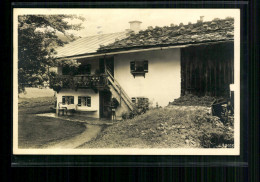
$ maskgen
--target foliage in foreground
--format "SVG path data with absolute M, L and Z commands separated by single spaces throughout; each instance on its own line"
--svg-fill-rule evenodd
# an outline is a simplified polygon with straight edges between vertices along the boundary
M 190 148 L 195 147 L 204 148 L 233 147 L 234 141 L 234 135 L 232 126 L 225 125 L 220 122 L 218 117 L 211 116 L 205 107 L 191 106 L 182 107 L 176 106 L 171 106 L 169 107 L 149 110 L 144 114 L 131 119 L 120 122 L 108 128 L 100 135 L 98 139 L 85 145 L 84 147 L 106 147 L 110 148 L 121 147 L 142 147 L 146 148 L 152 147 L 159 148 L 175 148 L 188 147 Z
M 137 103 L 134 106 L 133 111 L 125 112 L 122 114 L 122 119 L 131 119 L 139 115 L 146 113 L 149 109 L 149 103 L 148 99 L 143 98 L 139 98 Z
M 19 15 L 18 18 L 18 74 L 19 92 L 23 92 L 26 85 L 33 86 L 37 86 L 42 85 L 44 81 L 48 81 L 47 68 L 55 65 L 55 61 L 54 57 L 55 53 L 54 47 L 63 45 L 66 42 L 60 38 L 56 33 L 61 33 L 73 40 L 73 36 L 66 33 L 70 30 L 78 30 L 82 28 L 80 24 L 70 24 L 66 19 L 76 19 L 85 20 L 81 17 L 69 15 Z

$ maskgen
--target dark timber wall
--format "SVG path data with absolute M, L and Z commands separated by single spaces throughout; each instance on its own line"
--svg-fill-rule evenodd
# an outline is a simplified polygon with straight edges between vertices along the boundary
M 211 96 L 225 96 L 225 97 L 229 95 L 229 84 L 234 83 L 234 47 L 233 43 L 223 43 L 219 44 L 188 47 L 181 50 L 181 94 L 184 95 L 188 93 L 194 94 L 200 96 L 208 95 Z

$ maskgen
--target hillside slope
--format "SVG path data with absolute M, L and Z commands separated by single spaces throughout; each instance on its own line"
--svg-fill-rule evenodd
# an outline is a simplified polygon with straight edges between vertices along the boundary
M 222 147 L 233 146 L 233 127 L 230 125 L 225 125 L 220 122 L 219 118 L 209 115 L 210 109 L 209 107 L 193 106 L 168 106 L 168 107 L 150 110 L 150 111 L 133 119 L 129 120 L 120 121 L 116 124 L 107 128 L 94 140 L 81 146 L 81 148 L 129 148 L 127 147 L 136 148 L 195 148 Z

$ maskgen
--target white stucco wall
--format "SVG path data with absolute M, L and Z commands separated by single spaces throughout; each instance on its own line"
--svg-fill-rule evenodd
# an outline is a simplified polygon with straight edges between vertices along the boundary
M 77 110 L 82 111 L 90 111 L 88 112 L 84 112 L 87 116 L 92 117 L 99 118 L 99 93 L 95 93 L 93 90 L 89 89 L 78 89 L 77 91 L 70 89 L 62 89 L 57 95 L 57 103 L 62 102 L 62 96 L 74 96 L 74 105 L 65 105 L 68 106 L 68 109 L 71 108 L 75 107 L 78 103 L 78 97 L 81 96 L 90 96 L 91 98 L 91 107 L 85 106 L 81 106 L 77 107 Z
M 167 49 L 169 50 L 164 50 L 148 51 L 133 53 L 117 55 L 114 58 L 114 67 L 115 71 L 114 76 L 119 83 L 130 97 L 148 97 L 155 107 L 157 101 L 160 106 L 166 106 L 171 101 L 181 96 L 181 78 L 180 55 L 180 49 Z M 148 73 L 146 73 L 145 78 L 142 76 L 134 77 L 130 72 L 130 61 L 134 61 L 136 59 L 141 59 L 148 60 Z

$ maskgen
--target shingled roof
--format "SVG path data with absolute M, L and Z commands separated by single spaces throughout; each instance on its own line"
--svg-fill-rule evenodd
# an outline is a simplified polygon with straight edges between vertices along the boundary
M 215 19 L 211 21 L 207 22 L 203 22 L 199 20 L 194 24 L 189 23 L 188 25 L 181 24 L 177 26 L 172 24 L 171 26 L 159 27 L 148 27 L 148 29 L 141 31 L 137 34 L 132 33 L 131 35 L 126 38 L 120 40 L 116 40 L 112 43 L 106 46 L 100 46 L 97 52 L 101 53 L 124 50 L 139 49 L 162 46 L 160 47 L 177 45 L 194 44 L 210 42 L 227 41 L 234 40 L 234 18 L 229 17 L 225 19 Z

